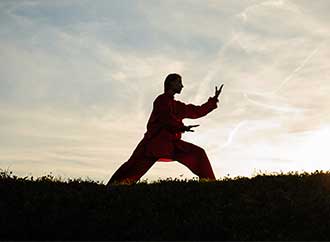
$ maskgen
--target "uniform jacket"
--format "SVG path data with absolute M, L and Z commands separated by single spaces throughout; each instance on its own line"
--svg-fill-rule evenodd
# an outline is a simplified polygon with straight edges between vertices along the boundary
M 183 131 L 184 125 L 182 120 L 186 118 L 192 119 L 196 119 L 204 116 L 216 108 L 217 106 L 218 99 L 211 97 L 204 104 L 200 105 L 186 104 L 182 102 L 174 100 L 174 96 L 165 93 L 158 96 L 153 103 L 153 109 L 147 124 L 147 131 L 144 135 L 143 143 L 145 144 L 145 155 L 149 157 L 162 158 L 171 158 L 175 149 L 184 149 L 184 147 L 180 147 L 180 142 L 178 142 L 181 138 L 181 134 Z

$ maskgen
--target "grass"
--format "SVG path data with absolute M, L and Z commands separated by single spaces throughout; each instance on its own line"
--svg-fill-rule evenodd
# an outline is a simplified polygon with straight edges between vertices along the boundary
M 199 182 L 195 180 L 162 180 L 152 183 L 141 182 L 133 186 L 119 185 L 108 191 L 104 185 L 91 180 L 71 179 L 64 181 L 49 175 L 37 178 L 29 177 L 20 178 L 7 171 L 1 171 L 0 176 L 0 240 L 330 240 L 330 172 L 318 171 L 313 173 L 259 174 L 252 178 L 240 177 L 232 179 L 227 178 L 214 182 Z

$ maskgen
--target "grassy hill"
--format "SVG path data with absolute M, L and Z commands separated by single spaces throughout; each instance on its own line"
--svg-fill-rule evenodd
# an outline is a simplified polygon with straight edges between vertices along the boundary
M 259 175 L 250 179 L 242 177 L 211 182 L 167 180 L 148 184 L 143 182 L 130 186 L 117 186 L 108 192 L 104 185 L 90 180 L 84 181 L 80 179 L 62 181 L 49 175 L 38 178 L 20 178 L 8 172 L 0 172 L 0 240 L 330 240 L 330 172 L 276 174 L 278 175 Z

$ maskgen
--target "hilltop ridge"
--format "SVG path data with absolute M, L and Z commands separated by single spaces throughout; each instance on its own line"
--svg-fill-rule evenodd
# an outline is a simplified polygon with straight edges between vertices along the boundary
M 162 180 L 149 184 L 142 182 L 132 186 L 119 185 L 108 191 L 104 185 L 94 181 L 80 179 L 61 181 L 51 176 L 46 176 L 35 179 L 20 178 L 7 172 L 0 172 L 0 207 L 1 211 L 0 228 L 0 240 L 7 240 L 330 240 L 330 172 L 317 171 L 313 173 L 296 173 L 265 175 L 258 175 L 252 178 L 240 177 L 233 179 L 228 178 L 214 182 L 199 182 L 195 180 Z

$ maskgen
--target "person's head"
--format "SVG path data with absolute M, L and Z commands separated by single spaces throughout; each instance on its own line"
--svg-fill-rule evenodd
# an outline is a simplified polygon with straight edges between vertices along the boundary
M 175 94 L 176 93 L 180 93 L 183 87 L 182 83 L 182 79 L 180 75 L 175 73 L 170 73 L 166 78 L 164 82 L 164 91 L 166 92 L 171 91 Z

